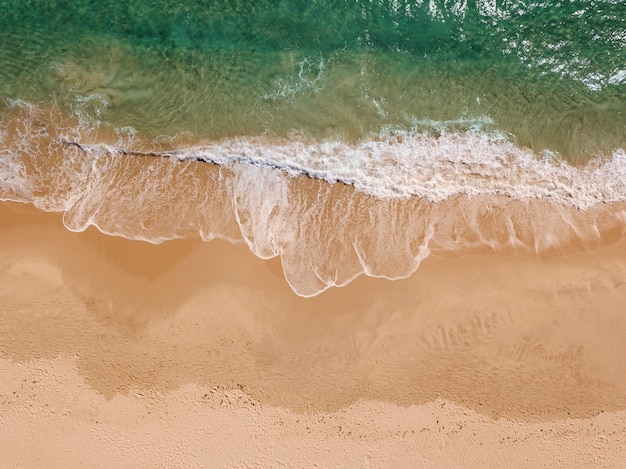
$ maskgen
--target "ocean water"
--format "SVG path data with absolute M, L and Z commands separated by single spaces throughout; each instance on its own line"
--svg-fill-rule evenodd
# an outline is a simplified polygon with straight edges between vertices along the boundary
M 626 234 L 626 6 L 621 0 L 551 1 L 384 1 L 380 0 L 186 1 L 0 0 L 0 199 L 31 203 L 43 210 L 62 212 L 67 229 L 82 231 L 92 224 L 105 233 L 152 242 L 189 236 L 245 242 L 262 258 L 280 256 L 287 281 L 299 295 L 310 296 L 364 274 L 394 279 L 409 276 L 429 254 L 450 255 L 485 250 L 533 255 L 551 255 L 592 248 Z

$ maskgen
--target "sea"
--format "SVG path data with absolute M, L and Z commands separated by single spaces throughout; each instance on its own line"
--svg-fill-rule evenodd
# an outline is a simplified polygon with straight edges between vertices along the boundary
M 410 277 L 428 255 L 449 256 L 488 252 L 542 257 L 592 249 L 626 236 L 626 3 L 622 0 L 185 0 L 0 0 L 0 200 L 31 204 L 40 210 L 61 213 L 67 230 L 82 231 L 92 226 L 107 234 L 155 244 L 188 237 L 244 243 L 260 258 L 280 257 L 285 278 L 296 294 L 308 297 L 348 283 L 360 275 L 396 279 Z

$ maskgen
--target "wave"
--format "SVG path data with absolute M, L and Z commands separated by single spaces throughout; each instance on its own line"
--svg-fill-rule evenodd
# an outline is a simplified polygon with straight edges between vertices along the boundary
M 302 138 L 243 137 L 215 142 L 187 142 L 183 137 L 158 143 L 142 141 L 131 129 L 113 129 L 85 125 L 62 117 L 54 110 L 16 102 L 0 126 L 0 199 L 31 203 L 46 211 L 62 212 L 65 226 L 79 232 L 93 225 L 105 233 L 156 243 L 175 238 L 199 236 L 206 241 L 217 238 L 246 243 L 259 258 L 280 257 L 286 279 L 297 294 L 310 297 L 334 286 L 343 286 L 360 275 L 395 279 L 409 277 L 430 253 L 446 256 L 489 251 L 546 256 L 594 248 L 626 234 L 626 156 L 622 148 L 577 167 L 547 156 L 539 157 L 498 135 L 473 132 L 442 132 L 437 138 L 426 134 L 386 131 L 363 142 L 313 141 Z
M 358 190 L 380 199 L 422 197 L 434 202 L 439 202 L 456 195 L 502 195 L 517 199 L 547 199 L 584 209 L 598 203 L 626 202 L 626 151 L 616 148 L 609 157 L 599 156 L 584 166 L 573 166 L 558 159 L 548 152 L 541 158 L 526 150 L 518 148 L 500 136 L 472 133 L 445 133 L 435 138 L 429 135 L 412 135 L 406 132 L 396 132 L 389 134 L 381 134 L 370 140 L 352 145 L 337 141 L 314 142 L 260 138 L 227 139 L 216 143 L 173 151 L 135 151 L 102 144 L 87 144 L 71 141 L 65 141 L 93 156 L 104 154 L 110 155 L 155 156 L 208 162 L 224 166 L 239 164 L 277 169 L 292 177 L 302 175 L 332 183 L 340 182 L 353 186 Z

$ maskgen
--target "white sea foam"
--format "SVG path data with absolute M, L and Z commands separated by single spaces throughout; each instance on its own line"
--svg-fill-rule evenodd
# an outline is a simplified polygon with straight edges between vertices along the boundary
M 359 191 L 380 199 L 405 199 L 415 196 L 438 202 L 459 194 L 470 196 L 502 195 L 515 199 L 547 199 L 584 210 L 598 203 L 613 203 L 626 201 L 626 153 L 623 148 L 617 148 L 607 155 L 598 155 L 586 164 L 571 165 L 546 150 L 540 155 L 516 146 L 502 134 L 480 130 L 487 121 L 478 119 L 473 126 L 464 121 L 469 130 L 463 132 L 445 129 L 454 128 L 454 123 L 423 122 L 414 128 L 440 129 L 440 135 L 433 136 L 420 130 L 407 132 L 387 129 L 367 140 L 352 144 L 336 140 L 312 141 L 300 138 L 284 139 L 271 139 L 267 137 L 244 137 L 228 139 L 171 151 L 145 151 L 149 155 L 170 157 L 180 160 L 199 160 L 225 166 L 239 164 L 277 169 L 292 177 L 303 175 L 331 183 L 341 182 L 353 186 Z M 71 130 L 59 138 L 66 142 L 78 143 L 83 150 L 94 156 L 127 153 L 142 155 L 141 151 L 116 145 L 83 143 L 79 129 Z M 19 162 L 9 166 L 12 151 L 4 149 L 3 176 L 5 182 L 19 174 Z M 118 144 L 134 144 L 134 133 L 118 132 Z M 19 146 L 32 139 L 32 135 L 25 135 Z
M 342 182 L 377 198 L 407 198 L 413 196 L 423 197 L 436 202 L 458 194 L 472 196 L 497 194 L 520 199 L 547 199 L 584 209 L 598 203 L 612 203 L 626 200 L 626 155 L 623 147 L 615 149 L 608 155 L 598 155 L 585 165 L 570 165 L 547 151 L 540 155 L 518 147 L 502 134 L 482 130 L 492 122 L 487 118 L 479 118 L 472 121 L 433 122 L 416 121 L 412 132 L 386 128 L 369 139 L 352 144 L 336 140 L 312 141 L 299 138 L 287 139 L 272 139 L 265 137 L 245 137 L 229 139 L 162 153 L 180 160 L 193 159 L 224 165 L 237 163 L 278 169 L 291 176 L 304 175 L 331 183 Z M 29 108 L 33 114 L 21 124 L 20 136 L 2 150 L 2 176 L 4 182 L 15 181 L 23 162 L 15 160 L 15 154 L 33 152 L 32 143 L 46 140 L 48 128 L 40 123 L 33 124 L 36 108 L 26 103 L 16 101 L 9 103 L 13 108 Z M 80 127 L 64 128 L 58 139 L 78 143 L 93 155 L 121 153 L 136 150 L 128 147 L 136 143 L 134 130 L 117 132 L 118 140 L 114 145 L 84 143 L 83 138 L 92 131 L 91 122 L 80 119 Z M 459 124 L 468 131 L 454 131 Z M 436 130 L 440 133 L 433 137 L 429 131 Z M 0 142 L 5 140 L 4 134 L 0 134 Z
M 626 201 L 626 154 L 623 149 L 615 149 L 609 156 L 596 158 L 585 165 L 572 165 L 549 156 L 549 151 L 542 156 L 516 146 L 501 136 L 469 132 L 455 133 L 442 133 L 439 137 L 396 133 L 380 135 L 373 139 L 354 144 L 337 141 L 312 142 L 279 140 L 271 141 L 265 138 L 237 138 L 163 154 L 182 160 L 195 159 L 222 165 L 242 164 L 279 169 L 291 176 L 304 175 L 331 183 L 342 182 L 353 186 L 358 190 L 380 199 L 395 198 L 424 197 L 435 202 L 460 194 L 471 196 L 490 195 L 503 195 L 518 199 L 547 199 L 584 209 L 598 203 L 612 203 Z M 111 154 L 121 151 L 113 147 L 85 146 L 93 151 L 104 150 Z

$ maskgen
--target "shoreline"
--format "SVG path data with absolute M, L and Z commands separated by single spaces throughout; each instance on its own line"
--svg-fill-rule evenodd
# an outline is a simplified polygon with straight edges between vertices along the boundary
M 346 446 L 364 461 L 402 465 L 418 459 L 458 467 L 465 461 L 502 461 L 501 456 L 525 465 L 530 461 L 568 461 L 582 467 L 584 461 L 617 467 L 626 439 L 626 366 L 623 361 L 626 325 L 626 238 L 597 250 L 544 259 L 510 255 L 487 254 L 445 258 L 430 255 L 409 279 L 393 281 L 364 277 L 309 299 L 297 296 L 285 281 L 279 260 L 259 260 L 245 245 L 185 238 L 156 245 L 104 235 L 92 227 L 80 234 L 66 230 L 59 215 L 19 204 L 1 203 L 0 208 L 0 367 L 3 377 L 0 435 L 9 443 L 0 459 L 8 464 L 32 464 L 45 459 L 60 465 L 83 462 L 86 454 L 99 454 L 102 461 L 130 464 L 149 447 L 156 452 L 146 458 L 168 457 L 172 465 L 199 465 L 211 450 L 222 466 L 273 460 L 298 445 L 292 463 L 305 457 L 322 465 L 341 462 Z M 59 453 L 54 438 L 27 453 L 23 441 L 39 440 L 41 433 L 57 434 L 61 429 L 78 443 L 69 453 Z M 128 445 L 138 451 L 113 455 L 110 445 Z M 458 449 L 452 453 L 441 450 L 441 436 Z M 233 440 L 216 444 L 224 430 Z M 275 445 L 274 438 L 288 438 L 284 447 Z M 185 428 L 197 428 L 200 434 L 187 435 Z M 260 447 L 275 448 L 270 452 L 258 453 Z M 210 393 L 209 406 L 202 400 Z
M 365 197 L 389 201 L 405 201 L 410 198 L 423 198 L 435 204 L 457 197 L 506 197 L 520 201 L 551 201 L 567 208 L 588 209 L 600 203 L 625 204 L 626 183 L 621 181 L 626 173 L 626 148 L 623 144 L 605 148 L 573 160 L 561 156 L 547 148 L 539 150 L 517 145 L 514 140 L 496 131 L 441 132 L 431 135 L 409 130 L 382 128 L 355 142 L 338 137 L 317 139 L 296 133 L 288 136 L 270 135 L 244 135 L 214 140 L 186 134 L 160 137 L 144 135 L 129 127 L 117 128 L 65 115 L 58 109 L 17 101 L 1 120 L 0 142 L 6 149 L 4 170 L 21 181 L 22 189 L 47 182 L 61 172 L 80 188 L 88 180 L 97 187 L 107 188 L 110 179 L 127 177 L 117 172 L 122 166 L 127 171 L 143 171 L 151 165 L 144 162 L 106 163 L 98 160 L 155 158 L 182 162 L 211 163 L 229 172 L 236 166 L 276 171 L 275 179 L 289 180 L 299 176 L 331 184 L 339 183 L 352 187 Z M 48 195 L 63 205 L 63 189 L 50 185 Z M 10 184 L 1 188 L 3 199 L 12 201 Z M 167 173 L 166 165 L 155 163 L 158 172 Z M 25 196 L 34 203 L 34 193 Z
M 626 236 L 625 178 L 618 177 L 626 170 L 626 154 L 617 149 L 613 159 L 599 160 L 577 167 L 547 161 L 507 144 L 503 146 L 470 133 L 437 140 L 420 138 L 363 143 L 353 147 L 331 142 L 307 143 L 256 139 L 211 144 L 195 155 L 193 146 L 143 141 L 129 129 L 117 134 L 117 129 L 80 125 L 56 111 L 24 105 L 9 116 L 1 141 L 7 145 L 0 162 L 0 167 L 6 175 L 0 187 L 0 199 L 31 203 L 49 212 L 62 212 L 65 227 L 79 233 L 94 225 L 104 233 L 156 243 L 182 238 L 222 239 L 245 242 L 256 256 L 263 259 L 279 257 L 287 282 L 299 296 L 312 297 L 335 286 L 344 286 L 363 274 L 376 278 L 403 279 L 411 276 L 430 253 L 447 257 L 490 252 L 548 257 L 595 249 Z M 377 181 L 388 189 L 408 184 L 431 196 L 378 198 L 361 191 L 368 182 Z M 330 176 L 326 171 L 337 163 L 346 178 Z M 274 152 L 285 165 L 263 159 Z M 184 161 L 187 156 L 216 164 Z M 189 150 L 167 152 L 167 146 Z M 139 157 L 143 153 L 168 157 Z M 351 156 L 355 150 L 360 155 L 355 161 Z M 297 173 L 305 167 L 307 176 Z
M 118 2 L 28 0 L 3 3 L 0 27 L 0 467 L 191 468 L 486 467 L 626 468 L 626 40 L 621 2 L 390 1 Z
M 402 406 L 443 397 L 462 403 L 492 416 L 540 418 L 541 414 L 590 416 L 604 409 L 626 407 L 626 367 L 610 357 L 609 347 L 622 347 L 619 323 L 626 325 L 620 306 L 626 297 L 626 239 L 593 252 L 546 259 L 493 255 L 476 255 L 446 259 L 429 256 L 411 278 L 397 281 L 360 277 L 345 287 L 331 289 L 311 299 L 296 296 L 285 282 L 278 259 L 267 261 L 256 258 L 244 244 L 233 245 L 219 241 L 206 243 L 198 239 L 177 240 L 155 245 L 103 235 L 92 228 L 81 234 L 66 231 L 57 214 L 45 214 L 29 206 L 12 218 L 4 203 L 2 249 L 7 286 L 24 263 L 24 275 L 38 277 L 40 269 L 52 276 L 71 301 L 73 313 L 65 312 L 59 305 L 47 313 L 43 305 L 24 298 L 22 304 L 30 303 L 31 313 L 47 319 L 51 328 L 60 327 L 60 338 L 69 333 L 64 327 L 78 327 L 73 314 L 91 326 L 89 334 L 103 334 L 112 341 L 102 350 L 156 387 L 174 388 L 188 382 L 197 371 L 208 386 L 244 378 L 273 404 L 302 409 L 313 406 L 317 394 L 328 394 L 316 407 L 337 409 L 358 399 L 388 400 Z M 219 378 L 203 371 L 201 352 L 189 370 L 181 372 L 170 355 L 166 376 L 152 380 L 145 368 L 171 347 L 181 348 L 181 360 L 196 345 L 223 370 Z M 108 397 L 114 395 L 118 386 L 134 383 L 93 362 L 86 381 Z M 37 353 L 66 355 L 71 350 L 88 351 L 92 344 L 66 336 L 72 346 L 41 342 Z M 29 321 L 22 316 L 8 315 L 5 338 L 27 333 Z M 130 342 L 139 356 L 144 348 L 150 352 L 148 362 L 134 355 L 127 364 L 114 348 Z M 6 350 L 16 359 L 29 359 L 40 340 Z M 501 362 L 492 370 L 491 383 L 482 383 L 484 368 L 494 357 Z M 542 385 L 570 397 L 540 398 Z M 479 394 L 489 393 L 499 391 L 498 404 L 490 407 Z M 539 385 L 536 377 L 523 377 L 528 360 L 544 382 Z M 224 353 L 241 356 L 243 361 L 231 370 Z M 291 374 L 305 380 L 298 386 L 285 377 Z M 23 284 L 15 288 L 19 295 L 34 287 Z M 68 321 L 63 327 L 56 324 L 54 313 Z M 441 375 L 456 369 L 463 373 L 443 379 Z M 168 338 L 169 330 L 179 320 L 176 336 Z M 164 350 L 152 350 L 151 340 L 158 340 Z M 475 387 L 472 397 L 466 396 L 465 387 Z M 379 372 L 378 379 L 365 378 L 374 370 Z M 610 362 L 602 364 L 597 354 L 601 352 Z M 603 367 L 608 374 L 595 376 Z M 580 377 L 587 379 L 580 390 Z M 345 373 L 352 366 L 356 373 Z M 379 363 L 373 370 L 370 361 Z

